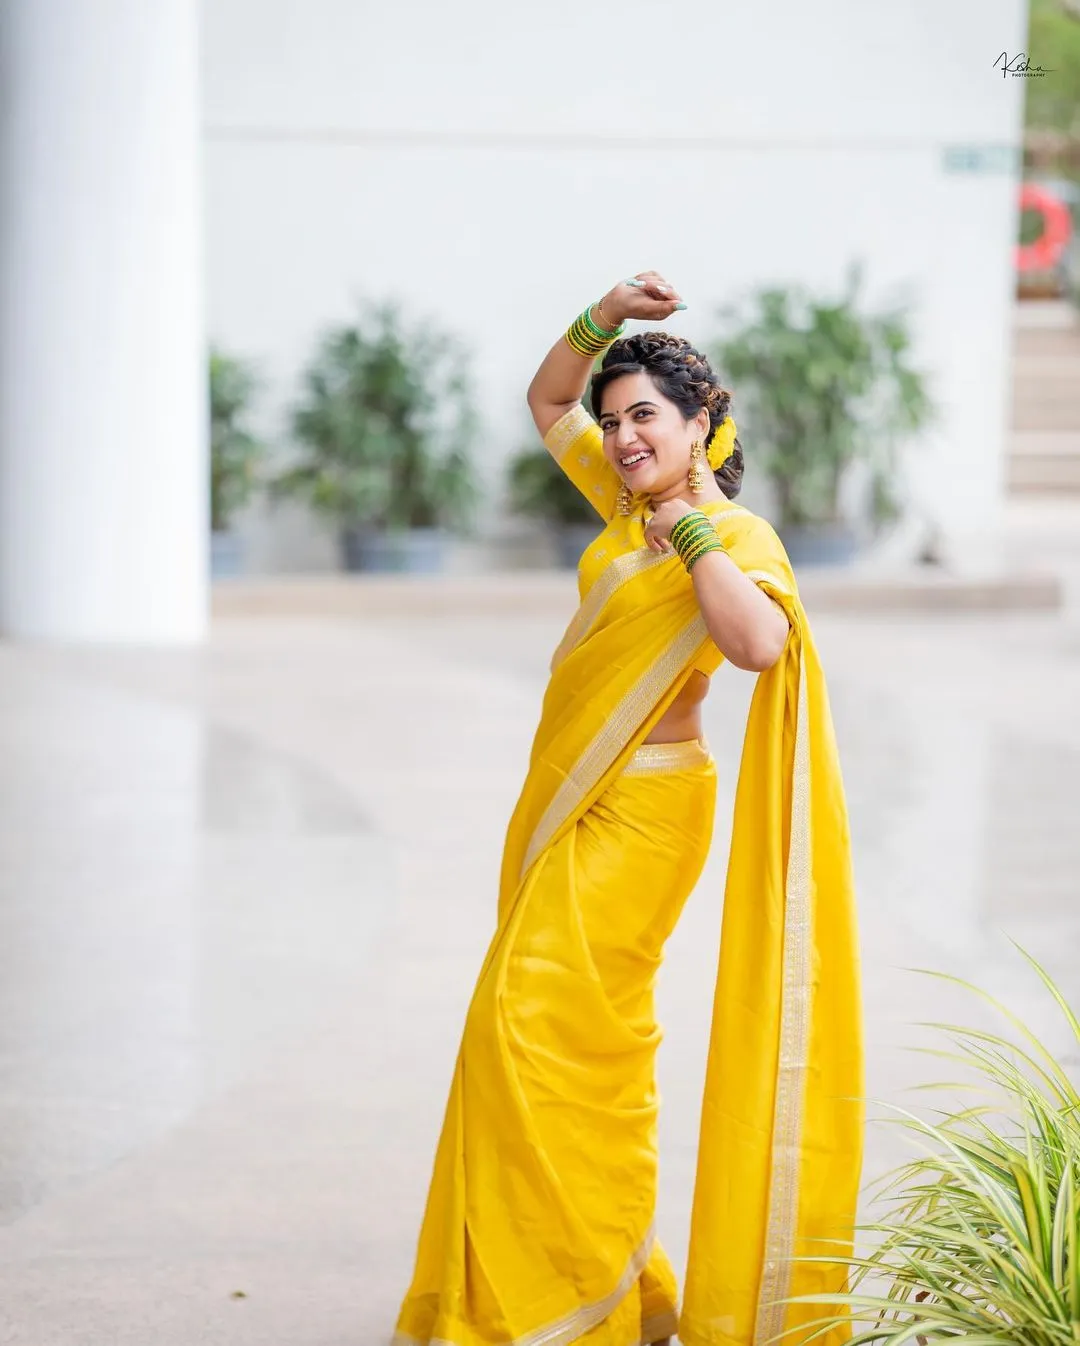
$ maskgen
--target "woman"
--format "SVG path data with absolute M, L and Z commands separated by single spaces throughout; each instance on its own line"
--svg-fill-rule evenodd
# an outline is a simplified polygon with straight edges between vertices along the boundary
M 586 310 L 545 357 L 529 388 L 529 405 L 548 448 L 606 523 L 579 566 L 581 604 L 556 652 L 525 782 L 508 829 L 501 870 L 497 928 L 468 1011 L 421 1231 L 414 1279 L 398 1320 L 398 1342 L 559 1346 L 581 1339 L 604 1346 L 665 1341 L 673 1332 L 693 1346 L 759 1346 L 783 1331 L 800 1342 L 819 1309 L 784 1299 L 842 1288 L 845 1273 L 828 1255 L 849 1251 L 861 1158 L 862 1045 L 856 934 L 845 804 L 825 686 L 788 559 L 771 526 L 734 502 L 743 468 L 727 395 L 706 360 L 685 341 L 660 331 L 622 339 L 625 318 L 664 319 L 686 305 L 660 274 L 644 271 Z M 674 1273 L 653 1232 L 657 1156 L 653 985 L 664 943 L 705 864 L 712 833 L 717 774 L 701 729 L 701 701 L 723 660 L 759 674 L 749 714 L 736 795 L 683 1306 L 679 1313 Z M 600 351 L 589 416 L 580 403 Z

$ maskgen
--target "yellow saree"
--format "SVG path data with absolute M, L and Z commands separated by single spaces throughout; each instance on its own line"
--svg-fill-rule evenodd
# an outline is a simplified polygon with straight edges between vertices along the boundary
M 628 1346 L 669 1336 L 677 1325 L 674 1275 L 653 1234 L 656 1152 L 653 1064 L 659 1033 L 651 1016 L 651 986 L 662 943 L 704 862 L 711 830 L 712 762 L 688 744 L 661 753 L 642 743 L 696 667 L 712 673 L 721 663 L 680 560 L 645 547 L 641 509 L 626 519 L 613 513 L 615 474 L 603 461 L 595 428 L 580 410 L 556 425 L 548 444 L 609 523 L 581 561 L 582 604 L 555 653 L 526 779 L 508 828 L 502 861 L 497 926 L 467 1016 L 420 1236 L 415 1274 L 396 1326 L 399 1343 Z M 856 925 L 844 794 L 823 674 L 786 554 L 770 525 L 732 501 L 705 505 L 731 558 L 784 609 L 792 629 L 779 663 L 759 676 L 749 712 L 736 794 L 691 1226 L 690 1256 L 677 1334 L 689 1346 L 760 1346 L 783 1333 L 785 1343 L 803 1341 L 817 1307 L 784 1304 L 785 1297 L 842 1289 L 842 1266 L 794 1258 L 850 1251 L 862 1147 L 862 1036 Z M 665 756 L 679 758 L 671 775 L 649 763 Z M 850 1335 L 839 1330 L 820 1340 L 831 1346 Z

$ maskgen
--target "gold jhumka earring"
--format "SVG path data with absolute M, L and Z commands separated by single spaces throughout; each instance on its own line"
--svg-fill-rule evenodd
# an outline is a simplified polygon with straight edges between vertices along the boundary
M 632 513 L 633 505 L 633 493 L 627 484 L 624 483 L 620 485 L 617 493 L 616 502 L 618 513 L 623 516 L 628 516 Z
M 701 463 L 704 458 L 704 446 L 700 440 L 695 440 L 691 446 L 691 464 L 688 476 L 688 482 L 691 492 L 695 494 L 701 493 L 704 488 L 704 470 Z

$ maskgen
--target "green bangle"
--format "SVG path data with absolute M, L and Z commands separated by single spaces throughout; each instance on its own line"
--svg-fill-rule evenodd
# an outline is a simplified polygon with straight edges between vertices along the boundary
M 716 536 L 714 529 L 708 525 L 701 525 L 696 523 L 679 531 L 677 535 L 670 535 L 670 540 L 675 548 L 681 552 L 703 540 L 708 540 Z
M 619 324 L 615 330 L 604 329 L 598 326 L 591 317 L 591 309 L 596 305 L 590 304 L 583 312 L 581 317 L 591 333 L 598 339 L 607 342 L 611 342 L 625 330 L 625 322 Z
M 681 550 L 680 554 L 685 564 L 688 563 L 712 545 L 711 539 L 697 539 L 696 541 Z
M 690 528 L 696 528 L 705 527 L 712 531 L 712 524 L 702 510 L 694 510 L 680 518 L 671 529 L 669 537 L 674 544 L 680 536 Z
M 719 541 L 714 531 L 697 530 L 691 535 L 682 534 L 675 545 L 678 552 L 683 556 L 697 550 L 702 544 L 709 544 Z
M 678 536 L 671 536 L 670 540 L 677 548 L 693 540 L 716 535 L 713 529 L 707 525 L 694 524 L 679 531 Z
M 721 543 L 717 542 L 705 545 L 686 560 L 684 562 L 687 572 L 690 573 L 696 563 L 704 555 L 710 552 L 717 551 L 723 552 L 725 549 Z

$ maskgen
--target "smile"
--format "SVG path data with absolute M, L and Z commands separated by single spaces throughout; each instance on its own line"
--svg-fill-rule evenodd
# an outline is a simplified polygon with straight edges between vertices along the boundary
M 620 458 L 620 464 L 624 469 L 629 470 L 635 467 L 653 456 L 652 451 L 644 450 L 628 456 Z

